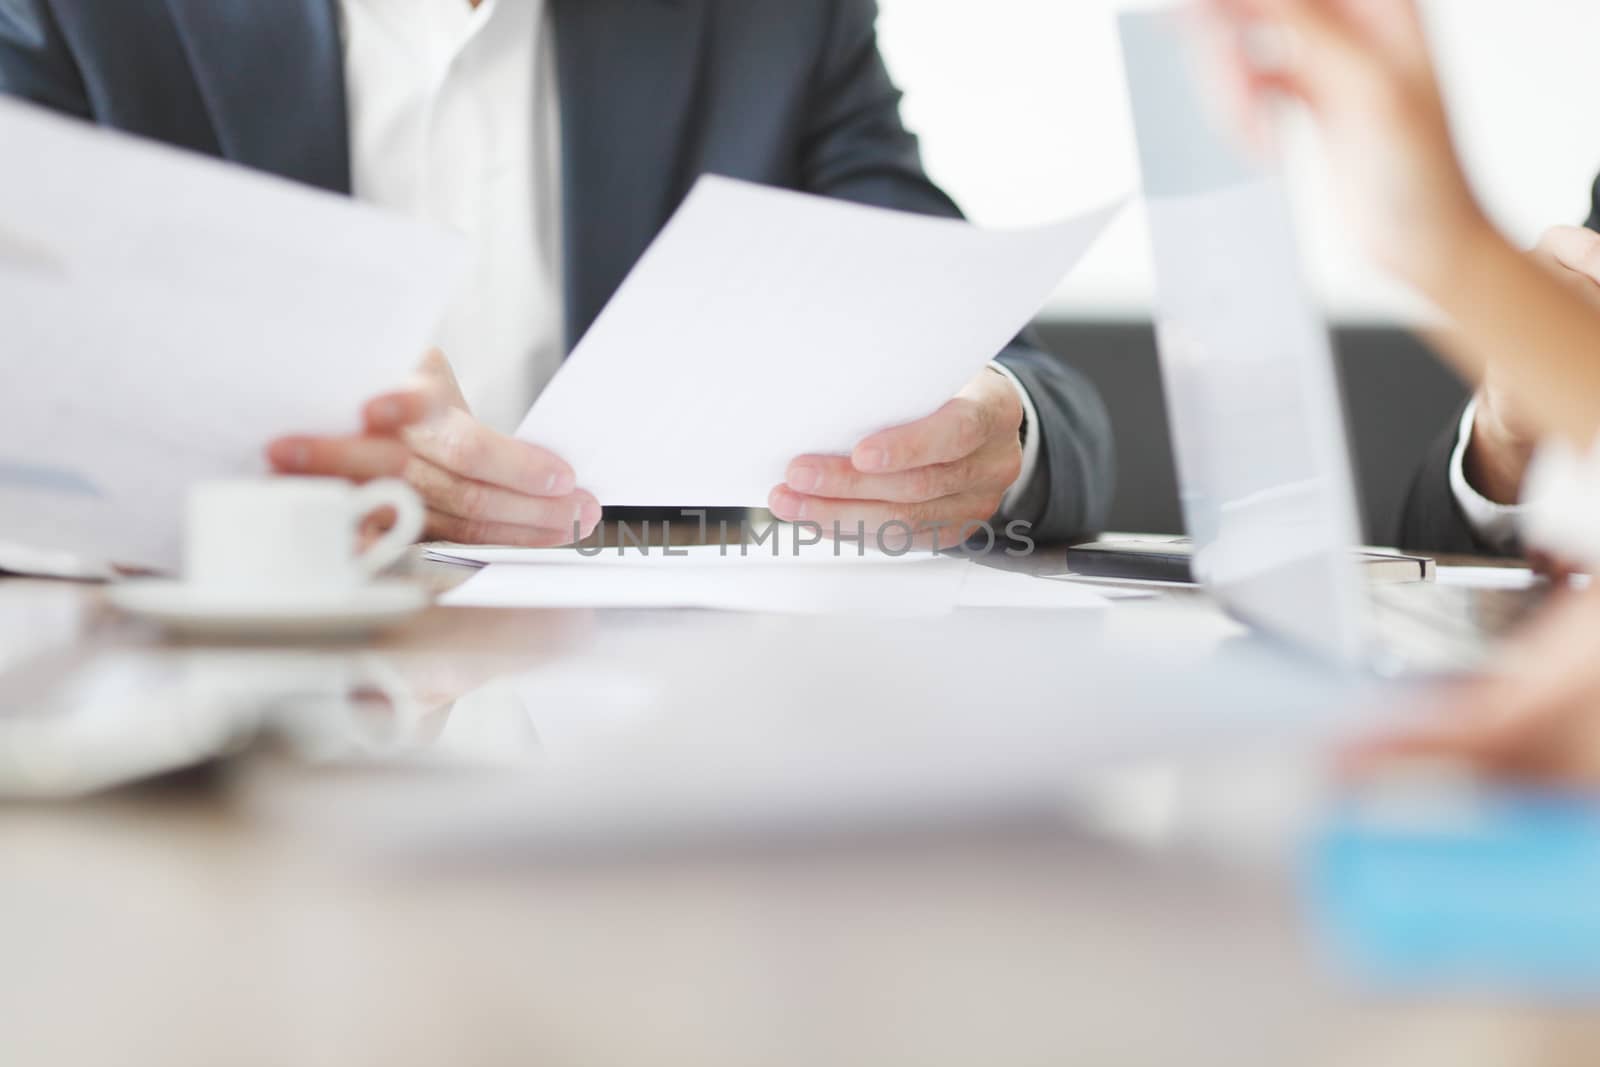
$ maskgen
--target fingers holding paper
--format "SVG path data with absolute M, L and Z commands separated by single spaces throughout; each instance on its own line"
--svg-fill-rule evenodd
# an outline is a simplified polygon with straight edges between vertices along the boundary
M 407 467 L 405 476 L 428 504 L 428 537 L 468 544 L 488 544 L 524 547 L 551 547 L 568 544 L 591 533 L 602 515 L 599 503 L 589 493 L 572 488 L 570 473 L 552 473 L 541 463 L 530 464 L 526 474 L 506 478 L 510 485 L 472 477 L 437 461 L 419 447 Z M 524 457 L 507 455 L 497 460 L 484 458 L 479 466 L 463 465 L 483 476 L 520 470 L 516 462 Z M 496 435 L 486 429 L 485 453 L 515 453 L 533 449 L 525 443 Z M 567 486 L 565 492 L 552 491 L 551 486 Z M 554 463 L 566 466 L 552 456 Z
M 361 483 L 380 479 L 403 476 L 410 459 L 410 451 L 400 440 L 373 436 L 352 436 L 335 438 L 291 437 L 272 442 L 268 450 L 268 457 L 276 473 L 312 476 L 338 477 Z
M 410 459 L 410 450 L 398 436 L 405 428 L 423 422 L 431 412 L 430 398 L 419 388 L 383 395 L 369 402 L 363 411 L 363 431 L 359 436 L 322 438 L 301 436 L 283 438 L 271 443 L 266 454 L 278 473 L 341 477 L 360 482 L 403 476 Z
M 360 481 L 393 476 L 404 477 L 422 497 L 428 509 L 427 539 L 540 548 L 568 544 L 591 533 L 600 520 L 601 507 L 593 496 L 577 488 L 575 472 L 563 460 L 548 451 L 492 430 L 471 415 L 451 368 L 440 352 L 432 352 L 426 359 L 412 390 L 378 398 L 364 410 L 364 435 L 352 438 L 292 438 L 274 442 L 268 454 L 280 473 L 342 477 Z
M 955 547 L 963 528 L 992 520 L 1023 467 L 1021 432 L 1024 413 L 1016 388 L 1003 375 L 988 369 L 931 417 L 868 437 L 848 456 L 802 456 L 791 464 L 784 484 L 771 491 L 768 508 L 782 521 L 815 523 L 830 535 L 836 524 L 847 536 L 861 530 L 869 539 L 893 525 L 897 531 L 889 539 L 898 547 L 909 528 L 918 547 Z

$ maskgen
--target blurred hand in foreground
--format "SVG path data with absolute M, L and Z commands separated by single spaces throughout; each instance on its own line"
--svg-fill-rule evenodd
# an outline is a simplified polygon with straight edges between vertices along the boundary
M 1421 724 L 1359 746 L 1348 755 L 1348 766 L 1358 774 L 1383 768 L 1397 761 L 1455 760 L 1492 777 L 1538 785 L 1600 787 L 1600 656 L 1595 653 L 1600 634 L 1600 590 L 1564 595 L 1508 649 L 1497 673 L 1487 678 L 1454 686 L 1438 694 L 1424 710 Z
M 1492 388 L 1515 394 L 1516 423 L 1534 424 L 1541 435 L 1559 435 L 1577 449 L 1588 450 L 1600 432 L 1600 308 L 1576 278 L 1552 272 L 1517 249 L 1492 225 L 1473 194 L 1452 141 L 1446 110 L 1416 0 L 1205 0 L 1221 41 L 1223 79 L 1256 122 L 1272 100 L 1284 95 L 1305 102 L 1320 127 L 1334 179 L 1344 198 L 1348 221 L 1360 232 L 1373 255 L 1399 277 L 1417 287 L 1454 320 L 1461 342 L 1443 350 L 1475 382 L 1496 374 Z
M 1347 220 L 1358 228 L 1369 252 L 1393 272 L 1425 289 L 1460 265 L 1457 259 L 1492 229 L 1469 186 L 1457 154 L 1421 18 L 1414 0 L 1208 0 L 1208 8 L 1221 19 L 1224 75 L 1255 128 L 1275 97 L 1286 95 L 1304 101 L 1318 121 Z
M 1505 371 L 1491 365 L 1479 392 L 1472 439 L 1465 458 L 1468 481 L 1488 499 L 1506 505 L 1519 503 L 1528 471 L 1540 443 L 1539 426 L 1505 382 Z M 1583 227 L 1560 226 L 1547 230 L 1531 254 L 1532 260 L 1572 293 L 1600 312 L 1600 235 Z M 1594 358 L 1600 362 L 1600 346 L 1595 347 Z

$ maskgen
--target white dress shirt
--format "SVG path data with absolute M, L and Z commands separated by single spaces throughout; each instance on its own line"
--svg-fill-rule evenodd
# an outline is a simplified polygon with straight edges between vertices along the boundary
M 1466 476 L 1464 460 L 1474 432 L 1478 401 L 1475 397 L 1469 404 L 1460 423 L 1457 442 L 1450 461 L 1449 476 L 1451 491 L 1465 520 L 1482 542 L 1505 554 L 1513 550 L 1522 534 L 1523 509 L 1518 506 L 1501 504 L 1487 498 L 1473 487 Z
M 467 0 L 342 0 L 353 192 L 358 199 L 454 229 L 468 238 L 473 260 L 465 285 L 434 338 L 454 367 L 470 409 L 481 421 L 502 432 L 513 432 L 562 362 L 563 352 L 559 114 L 552 43 L 543 0 L 484 0 L 475 10 Z
M 1563 561 L 1592 569 L 1600 569 L 1600 442 L 1586 455 L 1558 440 L 1542 444 L 1529 468 L 1520 505 L 1501 505 L 1482 496 L 1466 479 L 1464 457 L 1471 440 L 1477 406 L 1475 399 L 1464 413 L 1450 471 L 1451 489 L 1471 527 L 1490 545 L 1506 551 L 1514 547 L 1518 539 Z
M 474 264 L 467 283 L 435 338 L 456 372 L 473 415 L 496 430 L 512 433 L 561 364 L 564 347 L 559 112 L 553 42 L 543 0 L 484 0 L 475 10 L 468 0 L 342 0 L 353 192 L 358 199 L 455 229 L 469 238 Z M 993 364 L 1017 389 L 1028 422 L 1022 474 L 1005 498 L 1008 511 L 1038 463 L 1041 435 L 1033 402 L 1014 374 Z

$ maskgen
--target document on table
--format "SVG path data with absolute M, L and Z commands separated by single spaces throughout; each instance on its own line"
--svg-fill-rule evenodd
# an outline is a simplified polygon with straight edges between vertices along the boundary
M 1110 600 L 1074 584 L 999 571 L 958 556 L 924 554 L 864 559 L 848 556 L 835 560 L 724 556 L 714 547 L 681 557 L 612 554 L 585 559 L 573 553 L 547 553 L 537 562 L 491 563 L 440 601 L 448 606 L 542 608 L 638 609 L 685 608 L 781 614 L 923 618 L 945 616 L 959 608 L 1059 610 L 1101 609 Z
M 948 401 L 1024 328 L 1117 212 L 1115 205 L 1055 225 L 1020 231 L 987 231 L 957 220 L 917 216 L 709 177 L 702 179 L 534 406 L 518 435 L 562 455 L 604 505 L 763 507 L 792 459 L 803 454 L 846 454 L 873 432 L 928 416 Z
M 353 432 L 364 400 L 403 381 L 427 345 L 464 265 L 464 248 L 454 237 L 310 188 L 64 119 L 20 103 L 0 102 L 0 138 L 7 160 L 0 172 L 0 314 L 6 333 L 6 382 L 0 393 L 0 541 L 162 570 L 178 565 L 183 501 L 195 481 L 264 473 L 263 447 L 275 436 L 297 432 Z
M 861 542 L 812 540 L 810 532 L 792 524 L 778 523 L 759 534 L 764 538 L 758 543 L 712 543 L 680 547 L 645 542 L 617 544 L 579 549 L 572 547 L 534 549 L 437 543 L 426 546 L 426 557 L 439 562 L 475 564 L 577 565 L 588 567 L 668 567 L 675 568 L 773 566 L 858 566 L 910 564 L 944 558 L 924 549 L 892 554 Z

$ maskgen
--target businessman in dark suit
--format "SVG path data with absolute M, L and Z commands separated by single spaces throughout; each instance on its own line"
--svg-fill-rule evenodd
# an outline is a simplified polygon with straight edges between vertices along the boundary
M 0 3 L 0 90 L 86 119 L 462 228 L 479 254 L 479 275 L 418 389 L 373 402 L 360 438 L 276 441 L 269 454 L 279 470 L 365 478 L 402 470 L 430 505 L 429 537 L 535 545 L 564 543 L 599 519 L 599 507 L 562 460 L 511 438 L 511 414 L 526 408 L 702 172 L 942 217 L 959 211 L 926 177 L 877 47 L 874 0 L 118 0 L 6 0 Z M 1060 540 L 1093 534 L 1105 519 L 1113 480 L 1109 419 L 1091 384 L 1023 336 L 939 413 L 862 442 L 851 457 L 798 457 L 769 502 L 778 517 L 873 527 L 897 519 L 925 528 L 1000 518 L 1031 522 L 1035 539 Z
M 1512 557 L 1523 555 L 1518 504 L 1525 479 L 1539 443 L 1518 412 L 1516 402 L 1500 386 L 1491 370 L 1489 378 L 1434 444 L 1414 482 L 1403 512 L 1399 542 L 1406 548 L 1419 551 Z M 1582 295 L 1600 305 L 1600 181 L 1594 185 L 1591 214 L 1584 227 L 1557 227 L 1546 233 L 1532 255 Z

